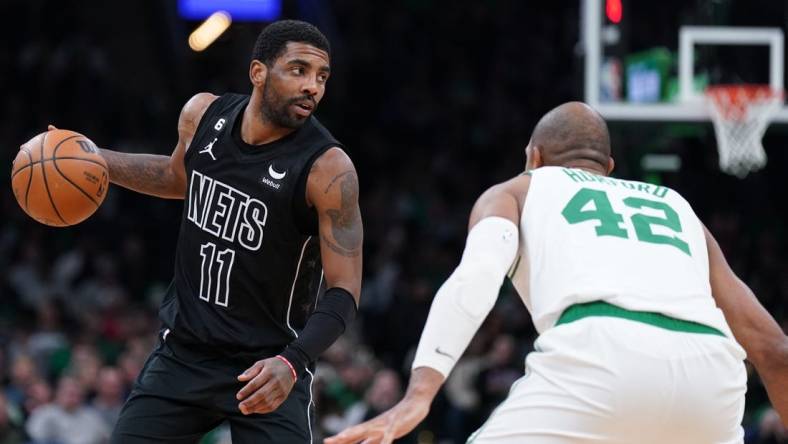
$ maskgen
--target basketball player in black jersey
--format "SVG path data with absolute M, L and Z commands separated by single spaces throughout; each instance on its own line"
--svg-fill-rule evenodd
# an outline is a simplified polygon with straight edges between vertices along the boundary
M 325 91 L 330 72 L 328 39 L 309 23 L 288 20 L 271 23 L 260 34 L 254 48 L 249 74 L 253 87 L 251 95 L 197 93 L 184 105 L 178 123 L 179 142 L 171 156 L 121 153 L 103 149 L 111 182 L 146 195 L 185 200 L 175 260 L 175 277 L 159 309 L 163 327 L 157 345 L 144 367 L 113 431 L 112 443 L 193 443 L 226 419 L 230 425 L 233 443 L 311 443 L 313 361 L 340 336 L 356 314 L 361 282 L 363 229 L 358 204 L 358 183 L 355 168 L 340 144 L 312 115 Z

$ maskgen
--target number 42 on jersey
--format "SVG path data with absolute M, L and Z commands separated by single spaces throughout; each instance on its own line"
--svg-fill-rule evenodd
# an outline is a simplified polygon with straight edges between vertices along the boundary
M 637 240 L 641 242 L 670 245 L 691 256 L 688 243 L 681 239 L 678 234 L 682 233 L 682 226 L 677 212 L 669 205 L 663 202 L 635 197 L 625 197 L 622 202 L 628 207 L 636 209 L 649 208 L 663 213 L 664 217 L 636 213 L 630 217 Z M 588 188 L 582 188 L 572 197 L 562 211 L 563 218 L 570 224 L 576 224 L 594 220 L 600 222 L 595 228 L 596 236 L 610 236 L 629 239 L 629 234 L 627 229 L 621 225 L 624 221 L 624 216 L 615 212 L 605 191 Z M 677 234 L 672 236 L 657 234 L 652 230 L 654 226 L 664 227 Z M 582 209 L 593 201 L 594 209 Z

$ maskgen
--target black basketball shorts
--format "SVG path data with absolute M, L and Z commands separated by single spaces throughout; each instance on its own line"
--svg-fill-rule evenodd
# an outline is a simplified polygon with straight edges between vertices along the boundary
M 287 399 L 272 413 L 243 415 L 238 408 L 239 401 L 234 396 L 244 386 L 236 377 L 258 360 L 267 357 L 236 354 L 229 357 L 201 352 L 194 347 L 178 343 L 170 334 L 165 340 L 161 334 L 158 343 L 146 362 L 122 410 L 111 437 L 112 444 L 161 443 L 197 443 L 201 437 L 224 421 L 229 423 L 233 444 L 299 443 L 311 444 L 314 413 L 311 393 L 312 373 L 308 369 L 300 376 Z

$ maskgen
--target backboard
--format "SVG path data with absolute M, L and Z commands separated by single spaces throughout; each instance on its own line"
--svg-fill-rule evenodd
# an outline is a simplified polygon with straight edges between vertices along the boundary
M 785 56 L 784 33 L 787 6 L 782 2 L 771 2 L 780 5 L 782 14 L 766 14 L 772 22 L 743 23 L 748 17 L 729 17 L 736 0 L 697 0 L 693 2 L 673 2 L 674 11 L 670 2 L 659 2 L 660 11 L 656 21 L 672 13 L 676 16 L 655 25 L 675 34 L 673 38 L 657 35 L 653 40 L 653 47 L 649 47 L 649 29 L 634 29 L 631 23 L 625 23 L 629 9 L 655 7 L 656 2 L 609 0 L 581 0 L 581 35 L 585 55 L 584 76 L 585 101 L 594 107 L 607 119 L 613 121 L 708 121 L 712 118 L 703 93 L 703 87 L 719 83 L 748 83 L 767 84 L 778 91 L 785 88 L 784 60 Z M 708 52 L 721 51 L 723 47 L 738 47 L 743 53 L 747 63 L 758 68 L 744 69 L 745 73 L 739 73 L 735 64 L 726 64 L 725 58 Z M 788 107 L 782 106 L 771 121 L 788 124 Z M 728 17 L 714 9 L 727 9 Z M 754 7 L 753 3 L 739 0 L 741 4 L 747 3 Z M 700 13 L 690 8 L 703 9 Z M 665 27 L 665 21 L 672 25 Z

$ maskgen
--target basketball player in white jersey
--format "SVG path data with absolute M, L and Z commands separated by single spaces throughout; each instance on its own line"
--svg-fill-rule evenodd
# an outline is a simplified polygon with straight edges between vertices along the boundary
M 596 443 L 643 444 L 712 444 L 743 443 L 742 419 L 746 386 L 745 351 L 764 381 L 773 404 L 784 420 L 788 419 L 788 339 L 750 291 L 732 272 L 717 244 L 682 197 L 673 190 L 644 183 L 608 178 L 613 166 L 606 124 L 594 110 L 577 102 L 561 105 L 539 120 L 527 149 L 527 173 L 491 188 L 479 198 L 470 216 L 470 229 L 460 265 L 437 292 L 417 350 L 407 394 L 395 407 L 379 416 L 325 440 L 326 444 L 390 442 L 412 430 L 427 414 L 434 396 L 495 302 L 502 280 L 508 275 L 531 314 L 540 335 L 526 361 L 525 375 L 512 386 L 508 397 L 468 441 L 473 443 L 540 444 Z

